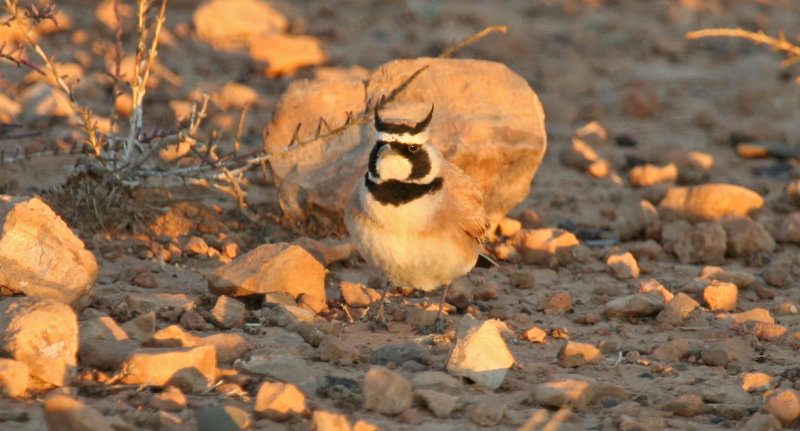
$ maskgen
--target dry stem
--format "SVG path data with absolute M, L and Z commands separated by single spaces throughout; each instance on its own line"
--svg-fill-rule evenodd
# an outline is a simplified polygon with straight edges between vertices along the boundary
M 444 51 L 439 57 L 444 58 L 448 58 L 461 49 L 483 38 L 489 34 L 495 32 L 507 33 L 507 26 L 491 26 L 485 28 L 479 32 L 463 40 Z

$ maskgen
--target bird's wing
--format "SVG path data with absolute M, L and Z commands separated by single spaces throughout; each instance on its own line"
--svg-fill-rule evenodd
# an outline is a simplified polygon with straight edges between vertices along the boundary
M 475 181 L 455 165 L 447 162 L 442 165 L 444 181 L 444 188 L 453 198 L 453 211 L 448 214 L 456 219 L 459 227 L 478 242 L 482 242 L 488 237 L 490 224 L 483 202 L 483 193 Z

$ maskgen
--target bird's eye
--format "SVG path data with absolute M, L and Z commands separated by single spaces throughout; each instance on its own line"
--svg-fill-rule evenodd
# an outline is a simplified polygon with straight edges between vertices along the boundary
M 416 153 L 422 147 L 419 145 L 413 144 L 408 146 L 408 149 L 410 153 Z

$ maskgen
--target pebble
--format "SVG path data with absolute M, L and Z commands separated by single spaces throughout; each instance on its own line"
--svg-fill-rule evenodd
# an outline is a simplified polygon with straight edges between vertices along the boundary
M 685 356 L 687 356 L 690 350 L 690 345 L 688 339 L 677 339 L 668 342 L 658 347 L 652 351 L 651 356 L 655 359 L 660 361 L 669 363 L 681 361 Z
M 559 155 L 560 162 L 564 165 L 582 171 L 586 171 L 593 163 L 597 162 L 600 158 L 596 151 L 589 144 L 579 137 L 572 137 L 571 146 L 563 149 Z
M 770 376 L 762 372 L 749 372 L 742 374 L 742 383 L 741 385 L 742 389 L 748 392 L 763 392 L 769 389 L 775 385 L 774 379 Z
M 152 293 L 153 294 L 129 294 L 125 296 L 125 301 L 132 311 L 139 314 L 145 314 L 151 312 L 155 312 L 157 317 L 179 311 L 187 311 L 195 308 L 196 304 L 196 300 L 194 297 L 184 294 Z
M 706 406 L 700 396 L 696 394 L 686 394 L 688 395 L 683 395 L 674 400 L 669 401 L 663 405 L 661 409 L 667 411 L 671 412 L 676 415 L 684 417 L 693 417 L 702 414 L 706 412 Z
M 470 421 L 475 424 L 484 427 L 493 427 L 498 425 L 503 419 L 507 408 L 506 404 L 500 401 L 491 400 L 478 403 L 472 411 L 470 415 Z
M 785 302 L 776 305 L 771 309 L 772 313 L 783 316 L 794 315 L 798 314 L 798 307 L 792 303 Z M 772 298 L 767 298 L 770 299 Z
M 629 180 L 632 186 L 637 187 L 644 187 L 663 182 L 674 182 L 678 177 L 678 167 L 673 163 L 662 166 L 659 166 L 648 164 L 637 166 L 631 169 L 629 173 Z
M 739 289 L 747 289 L 756 283 L 755 277 L 751 274 L 744 272 L 727 270 L 717 266 L 705 266 L 701 271 L 699 275 L 701 278 L 705 278 L 711 280 L 716 280 L 722 282 L 734 283 Z
M 134 350 L 140 347 L 139 343 L 129 338 L 122 340 L 88 339 L 80 340 L 79 349 L 79 362 L 82 366 L 95 368 L 99 370 L 117 370 L 125 361 L 130 353 Z
M 691 222 L 708 221 L 727 215 L 742 217 L 748 217 L 750 213 L 763 208 L 764 200 L 758 193 L 740 186 L 728 184 L 717 184 L 711 183 L 688 187 L 673 187 L 668 190 L 667 194 L 659 205 L 659 209 L 663 215 L 685 219 Z
M 543 311 L 566 312 L 572 309 L 572 302 L 571 295 L 567 292 L 561 292 L 543 298 L 538 302 L 537 310 Z
M 738 405 L 751 404 L 751 396 L 738 385 L 734 384 L 723 383 L 707 388 L 703 389 L 701 395 L 704 402 L 709 403 L 720 403 Z
M 576 376 L 561 376 L 547 382 L 535 385 L 532 391 L 532 398 L 541 405 L 549 407 L 559 408 L 565 406 L 569 406 L 579 411 L 585 411 L 587 407 L 595 397 L 597 393 L 597 385 L 594 380 L 586 377 Z
M 788 427 L 800 417 L 800 399 L 797 392 L 790 389 L 779 391 L 779 392 L 768 399 L 761 409 L 762 412 L 774 415 L 784 427 Z
M 505 378 L 506 372 L 514 364 L 514 359 L 499 331 L 499 320 L 478 320 L 469 315 L 465 315 L 458 324 L 456 335 L 456 343 L 451 353 L 446 366 L 447 372 L 455 376 L 466 377 L 491 390 L 499 388 Z
M 154 347 L 186 347 L 209 346 L 215 347 L 217 354 L 217 361 L 220 363 L 229 363 L 241 356 L 251 348 L 250 343 L 240 334 L 229 332 L 222 332 L 200 337 L 184 331 L 180 326 L 175 325 L 172 325 L 160 330 L 149 340 L 148 345 Z
M 179 412 L 187 407 L 187 399 L 183 392 L 178 388 L 174 386 L 168 386 L 162 392 L 154 394 L 148 403 L 149 406 L 156 409 L 172 412 Z
M 464 390 L 462 382 L 458 379 L 442 371 L 422 371 L 414 374 L 411 380 L 413 386 L 415 390 L 420 390 L 429 389 L 437 392 L 446 393 L 452 395 L 460 395 Z
M 128 384 L 150 384 L 164 386 L 169 384 L 178 371 L 193 368 L 206 380 L 206 386 L 216 379 L 217 369 L 216 349 L 212 346 L 206 345 L 189 348 L 144 348 L 133 351 L 122 367 L 122 382 Z
M 657 315 L 665 306 L 662 292 L 656 291 L 653 293 L 637 293 L 616 298 L 606 303 L 603 307 L 603 314 L 607 317 L 640 317 Z
M 725 231 L 719 223 L 713 222 L 703 222 L 692 225 L 685 220 L 676 220 L 663 225 L 661 243 L 665 250 L 675 255 L 681 263 L 694 263 L 719 264 L 724 262 L 727 245 L 727 236 Z
M 575 235 L 565 230 L 558 228 L 543 228 L 530 230 L 524 229 L 518 232 L 514 239 L 514 243 L 523 262 L 529 264 L 543 264 L 552 267 L 560 265 L 564 265 L 574 261 L 575 257 L 572 252 L 573 248 L 579 245 L 579 241 Z
M 191 256 L 207 256 L 209 250 L 209 246 L 203 238 L 198 236 L 191 236 L 182 247 L 183 251 L 187 253 Z
M 243 326 L 247 313 L 246 304 L 225 295 L 218 297 L 214 307 L 211 311 L 211 319 L 214 324 L 223 329 L 229 329 Z
M 289 383 L 266 381 L 260 385 L 255 399 L 254 414 L 259 418 L 266 418 L 275 421 L 285 421 L 298 416 L 305 414 L 307 410 L 307 405 L 306 396 L 296 385 Z
M 592 344 L 567 341 L 561 348 L 557 355 L 558 364 L 566 368 L 573 368 L 582 366 L 588 364 L 597 364 L 603 360 L 603 356 L 600 350 Z
M 213 404 L 197 408 L 194 412 L 194 417 L 198 431 L 240 431 L 244 429 L 248 429 L 250 420 L 249 415 L 244 411 L 232 405 L 225 405 Z M 182 421 L 180 417 L 174 416 L 174 419 L 162 425 L 159 429 L 168 429 L 180 427 Z M 164 418 L 168 420 L 171 418 Z
M 372 366 L 367 372 L 365 376 L 363 391 L 364 401 L 364 408 L 368 410 L 373 410 L 388 415 L 397 415 L 402 413 L 410 408 L 413 400 L 412 383 L 397 373 L 381 366 Z
M 340 289 L 342 297 L 347 305 L 354 307 L 366 307 L 374 302 L 379 300 L 381 295 L 379 292 L 362 284 L 345 281 L 340 282 Z
M 210 292 L 217 295 L 238 296 L 245 296 L 270 292 L 288 292 L 296 299 L 301 296 L 309 296 L 320 300 L 323 307 L 326 299 L 324 282 L 326 273 L 324 266 L 302 247 L 285 243 L 263 245 L 237 258 L 230 263 L 220 267 L 207 277 Z
M 667 303 L 664 308 L 655 318 L 658 322 L 676 325 L 682 322 L 690 316 L 692 312 L 698 308 L 700 304 L 692 298 L 682 292 L 675 295 L 674 298 Z
M 7 356 L 28 365 L 30 376 L 42 381 L 45 386 L 64 386 L 70 382 L 76 366 L 79 343 L 77 315 L 70 306 L 53 300 L 30 297 L 12 297 L 0 301 L 0 350 Z
M 733 311 L 736 309 L 738 294 L 738 289 L 736 284 L 714 280 L 703 290 L 703 298 L 711 311 Z
M 616 278 L 624 280 L 625 279 L 636 278 L 639 276 L 640 270 L 637 260 L 630 252 L 621 252 L 619 253 L 613 253 L 607 258 L 606 263 L 612 273 Z
M 275 78 L 285 75 L 292 74 L 300 68 L 323 64 L 328 58 L 322 48 L 321 42 L 313 36 L 271 33 L 251 38 L 249 48 L 250 58 L 254 60 L 268 63 L 264 72 L 268 77 Z
M 768 310 L 761 308 L 756 308 L 738 313 L 725 314 L 720 317 L 726 318 L 729 317 L 733 319 L 734 322 L 739 323 L 743 323 L 749 321 L 762 322 L 770 324 L 775 323 L 774 318 L 770 314 Z
M 658 280 L 652 278 L 647 280 L 646 280 L 639 283 L 638 292 L 643 293 L 657 292 L 662 296 L 664 304 L 670 301 L 674 298 L 674 294 L 664 287 Z
M 148 341 L 154 334 L 156 326 L 156 314 L 152 311 L 138 316 L 124 323 L 121 328 L 133 339 L 141 343 Z
M 333 336 L 326 336 L 318 346 L 318 351 L 320 356 L 320 360 L 335 363 L 341 366 L 350 366 L 359 360 L 360 354 L 358 349 Z
M 347 416 L 343 414 L 330 412 L 318 409 L 312 413 L 311 422 L 311 431 L 356 431 L 356 428 L 351 428 Z
M 518 220 L 509 217 L 505 217 L 499 221 L 497 226 L 498 232 L 501 236 L 511 237 L 513 236 L 522 229 L 522 223 Z
M 727 235 L 727 254 L 735 257 L 752 255 L 758 253 L 772 253 L 775 248 L 775 241 L 766 228 L 761 224 L 749 218 L 744 217 L 722 222 L 722 225 L 725 230 Z
M 29 375 L 29 367 L 23 362 L 11 359 L 4 358 L 0 358 L 0 393 L 5 396 L 11 398 L 17 398 L 24 397 L 27 393 L 30 382 Z
M 112 431 L 113 429 L 110 422 L 97 410 L 70 396 L 62 393 L 53 393 L 45 398 L 44 403 L 44 417 L 49 431 Z
M 91 301 L 90 288 L 96 280 L 98 269 L 97 263 L 93 253 L 86 249 L 84 244 L 55 212 L 37 197 L 17 197 L 0 194 L 0 259 L 4 260 L 0 268 L 0 285 L 14 293 L 21 293 L 27 296 L 52 300 L 73 306 L 77 310 L 83 310 Z M 40 83 L 47 87 L 47 83 Z
M 532 342 L 539 343 L 543 343 L 546 338 L 546 331 L 538 327 L 533 327 L 523 332 L 520 336 L 520 340 L 521 339 Z
M 310 367 L 303 358 L 294 353 L 285 351 L 271 352 L 256 350 L 248 354 L 245 358 L 235 361 L 234 365 L 236 369 L 249 373 L 265 376 L 272 380 L 286 381 L 297 386 L 305 393 L 314 393 L 321 381 L 317 371 Z
M 652 239 L 650 239 L 643 241 L 636 241 L 625 244 L 627 250 L 635 256 L 637 260 L 645 259 L 649 259 L 653 260 L 659 258 L 664 252 L 664 250 L 660 244 Z
M 782 429 L 781 421 L 773 415 L 766 413 L 757 412 L 751 416 L 749 420 L 744 424 L 744 429 L 755 431 L 773 431 Z
M 194 310 L 188 310 L 182 314 L 179 320 L 180 325 L 185 329 L 189 330 L 202 331 L 207 329 L 207 323 L 204 317 L 198 312 Z
M 193 22 L 198 36 L 201 40 L 221 48 L 232 48 L 244 41 L 261 34 L 286 31 L 289 26 L 289 20 L 283 15 L 272 8 L 267 1 L 253 0 L 215 0 L 202 3 L 195 11 L 193 15 Z
M 769 225 L 770 231 L 777 242 L 786 243 L 800 244 L 800 212 L 795 212 L 781 217 Z
M 532 289 L 535 286 L 536 280 L 535 276 L 532 272 L 523 270 L 515 270 L 508 273 L 509 282 L 512 286 L 522 290 Z
M 761 276 L 768 285 L 781 288 L 786 286 L 790 279 L 790 268 L 786 265 L 770 265 L 762 270 Z
M 420 389 L 414 391 L 414 398 L 420 401 L 424 404 L 431 413 L 438 418 L 448 418 L 458 406 L 459 402 L 459 397 L 429 389 Z

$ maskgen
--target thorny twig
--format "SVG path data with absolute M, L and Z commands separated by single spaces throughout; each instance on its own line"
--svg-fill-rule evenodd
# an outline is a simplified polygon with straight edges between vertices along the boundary
M 495 32 L 507 33 L 507 26 L 491 26 L 485 28 L 481 31 L 469 37 L 464 39 L 457 44 L 455 44 L 443 52 L 439 57 L 444 58 L 448 58 L 461 49 L 483 38 L 489 34 Z

